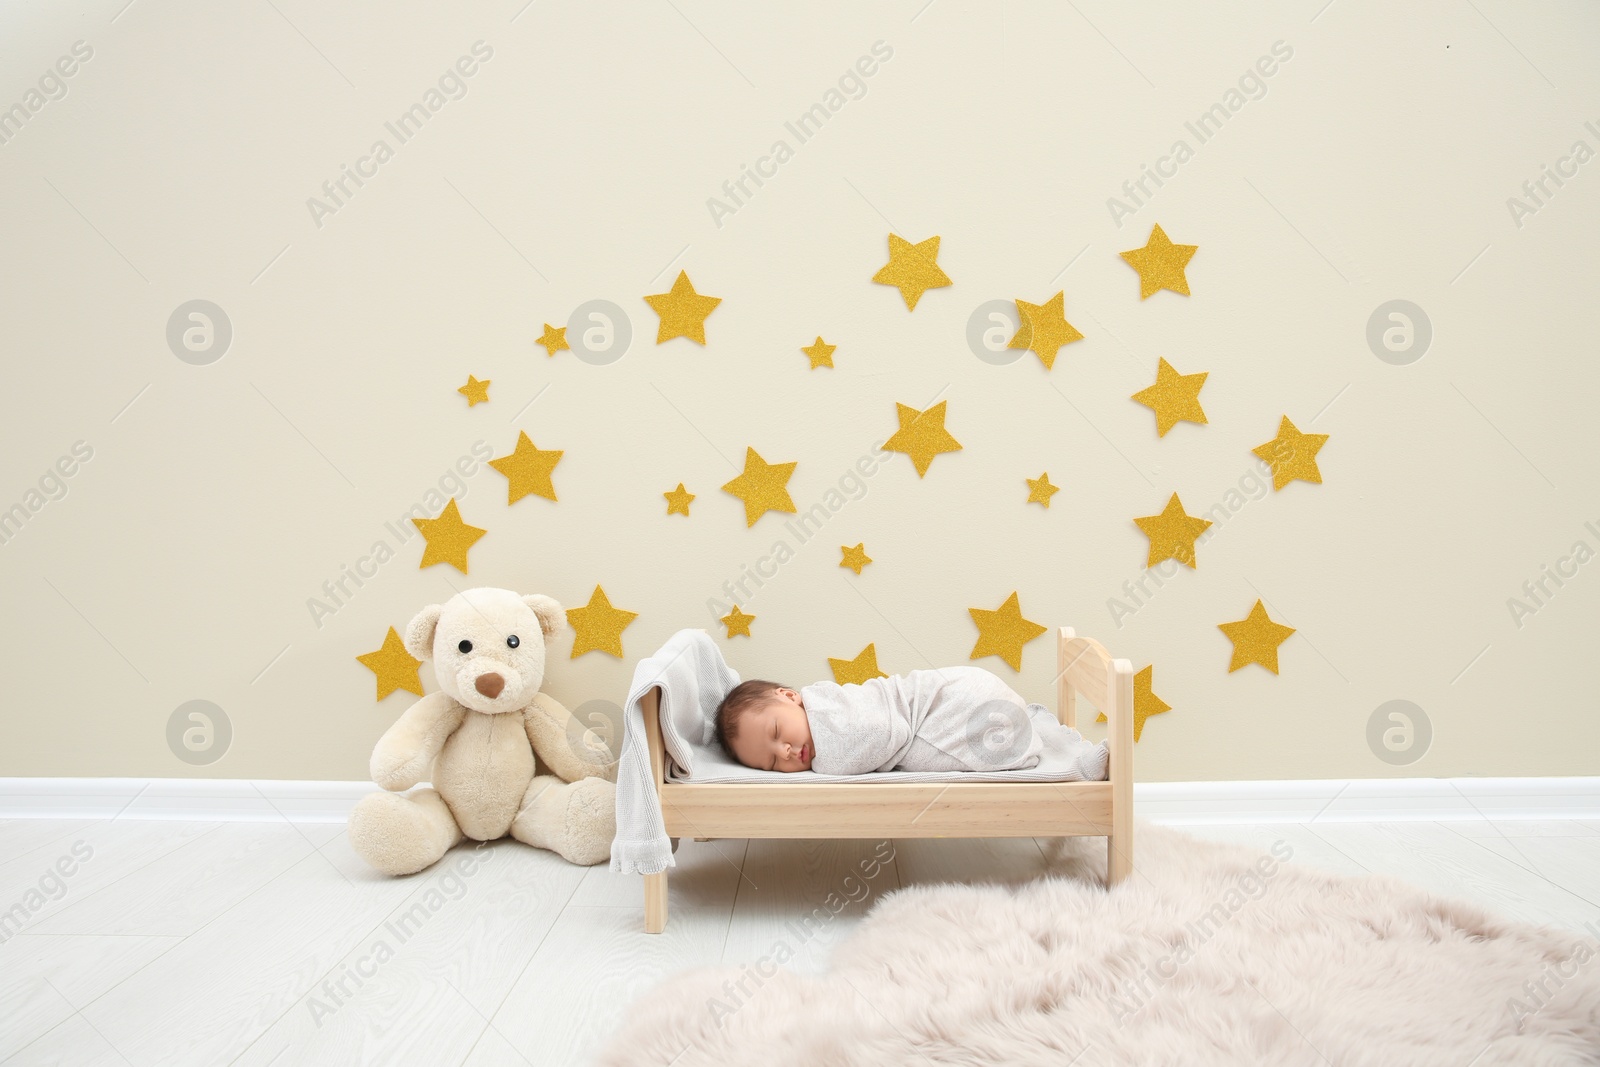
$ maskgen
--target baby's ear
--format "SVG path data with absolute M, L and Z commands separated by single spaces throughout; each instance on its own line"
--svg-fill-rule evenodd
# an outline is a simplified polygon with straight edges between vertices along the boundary
M 442 614 L 442 605 L 431 605 L 424 608 L 411 619 L 407 626 L 403 641 L 408 652 L 416 659 L 425 661 L 431 658 L 433 642 L 438 622 Z

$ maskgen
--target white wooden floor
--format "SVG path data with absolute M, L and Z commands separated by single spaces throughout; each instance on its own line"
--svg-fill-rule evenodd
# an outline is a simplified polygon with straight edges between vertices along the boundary
M 916 882 L 1026 880 L 1047 870 L 1035 840 L 895 840 L 892 860 L 870 881 L 858 872 L 889 849 L 880 842 L 682 841 L 671 877 L 670 920 L 664 935 L 642 933 L 641 879 L 570 864 L 514 842 L 455 850 L 442 866 L 410 879 L 390 880 L 365 869 L 336 823 L 0 820 L 0 910 L 22 904 L 28 923 L 0 945 L 0 1064 L 80 1067 L 355 1064 L 564 1065 L 585 1063 L 615 1030 L 633 999 L 654 984 L 690 966 L 753 960 L 797 936 L 784 924 L 823 905 L 830 893 L 858 898 L 822 924 L 790 966 L 814 971 L 879 894 Z M 1350 872 L 1378 871 L 1521 918 L 1573 928 L 1600 917 L 1600 823 L 1511 821 L 1184 826 L 1197 837 L 1266 845 L 1285 837 L 1299 862 Z M 51 880 L 64 856 L 72 875 Z M 470 858 L 467 874 L 450 866 Z

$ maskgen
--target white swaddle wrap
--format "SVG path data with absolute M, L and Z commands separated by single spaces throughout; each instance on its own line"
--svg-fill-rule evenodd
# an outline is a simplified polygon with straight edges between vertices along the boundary
M 1041 731 L 1053 728 L 1052 745 L 1073 753 L 1084 781 L 1104 778 L 1108 752 L 1104 743 L 1091 744 L 1074 730 L 1042 715 L 1030 715 L 1028 703 L 991 672 L 978 667 L 960 666 L 871 679 L 859 684 L 814 683 L 799 690 L 810 727 L 815 753 L 810 769 L 822 775 L 851 775 L 882 771 L 1000 771 L 1035 767 L 1047 742 Z

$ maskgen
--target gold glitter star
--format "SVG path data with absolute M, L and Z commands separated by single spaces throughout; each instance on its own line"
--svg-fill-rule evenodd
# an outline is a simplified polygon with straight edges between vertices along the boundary
M 1134 739 L 1136 743 L 1140 740 L 1144 723 L 1148 717 L 1168 711 L 1172 708 L 1152 692 L 1153 672 L 1153 663 L 1138 671 L 1134 677 Z M 1107 722 L 1107 717 L 1102 713 L 1096 717 L 1096 722 Z
M 1044 472 L 1038 479 L 1025 479 L 1030 489 L 1029 496 L 1027 502 L 1036 502 L 1041 504 L 1048 510 L 1051 498 L 1060 489 L 1049 481 L 1048 472 Z
M 935 236 L 914 244 L 892 233 L 889 236 L 890 261 L 873 276 L 874 283 L 897 286 L 909 311 L 913 310 L 926 289 L 951 286 L 951 280 L 936 263 L 941 237 Z
M 969 608 L 969 612 L 979 631 L 979 636 L 969 658 L 974 659 L 987 655 L 998 655 L 1015 670 L 1020 670 L 1022 653 L 1025 644 L 1046 632 L 1047 628 L 1024 618 L 1020 610 L 1018 595 L 1015 590 L 997 610 Z
M 686 517 L 690 516 L 689 505 L 696 495 L 686 491 L 684 485 L 680 481 L 675 490 L 661 494 L 668 500 L 667 515 L 677 513 Z
M 860 575 L 864 566 L 871 563 L 872 559 L 865 554 L 863 542 L 854 547 L 840 546 L 842 554 L 841 567 L 847 567 L 853 570 L 855 574 Z
M 1060 291 L 1044 304 L 1032 304 L 1020 299 L 1016 300 L 1021 325 L 1008 344 L 1008 348 L 1034 351 L 1048 371 L 1052 367 L 1061 346 L 1084 338 L 1081 333 L 1064 319 L 1064 291 Z
M 460 516 L 456 501 L 452 498 L 447 503 L 440 515 L 433 519 L 411 519 L 427 541 L 419 569 L 442 562 L 447 562 L 464 574 L 468 573 L 468 549 L 488 531 L 465 524 Z
M 1131 396 L 1135 401 L 1152 409 L 1157 415 L 1158 437 L 1162 437 L 1179 421 L 1189 421 L 1199 424 L 1206 424 L 1208 420 L 1198 401 L 1199 392 L 1208 376 L 1208 372 L 1182 375 L 1164 358 L 1159 358 L 1158 379 L 1155 384 Z
M 945 429 L 946 401 L 941 401 L 923 412 L 904 404 L 896 403 L 899 428 L 884 444 L 885 451 L 902 451 L 911 457 L 919 477 L 924 476 L 929 466 L 937 454 L 961 450 L 963 446 Z
M 1277 647 L 1296 631 L 1292 628 L 1270 620 L 1262 601 L 1258 599 L 1245 620 L 1217 625 L 1233 642 L 1233 652 L 1229 667 L 1230 673 L 1250 663 L 1258 663 L 1275 674 L 1279 673 Z
M 660 344 L 675 337 L 686 337 L 702 345 L 706 343 L 704 331 L 704 321 L 721 302 L 721 298 L 700 295 L 695 291 L 686 272 L 681 271 L 668 293 L 643 297 L 657 313 L 660 321 L 656 343 Z
M 565 337 L 567 327 L 554 327 L 546 322 L 543 326 L 543 335 L 535 343 L 539 344 L 546 348 L 548 356 L 553 357 L 556 352 L 562 350 L 570 350 L 570 346 Z
M 508 505 L 530 494 L 542 496 L 553 501 L 557 499 L 551 476 L 553 470 L 565 452 L 561 450 L 539 450 L 524 431 L 519 431 L 518 440 L 512 454 L 489 460 L 489 465 L 508 479 Z
M 1139 273 L 1141 286 L 1141 301 L 1163 288 L 1188 296 L 1190 293 L 1184 269 L 1199 246 L 1173 244 L 1160 226 L 1155 224 L 1146 245 L 1141 248 L 1120 252 L 1121 256 Z
M 1134 522 L 1150 539 L 1146 568 L 1169 558 L 1178 560 L 1192 569 L 1196 569 L 1195 542 L 1201 534 L 1212 525 L 1210 521 L 1187 515 L 1177 493 L 1173 493 L 1162 513 L 1154 516 L 1135 518 Z
M 751 636 L 750 625 L 757 617 L 742 612 L 738 605 L 734 605 L 732 611 L 719 619 L 727 628 L 727 638 L 738 635 Z
M 619 658 L 623 657 L 622 632 L 636 618 L 638 613 L 615 608 L 610 602 L 601 586 L 597 584 L 587 605 L 566 610 L 567 618 L 575 633 L 571 659 L 591 650 L 603 651 Z
M 794 462 L 775 464 L 767 464 L 753 448 L 748 447 L 744 470 L 740 475 L 721 486 L 723 490 L 743 500 L 747 519 L 747 528 L 768 511 L 797 512 L 786 485 L 798 463 Z
M 810 369 L 821 367 L 833 368 L 832 355 L 837 346 L 826 344 L 819 334 L 813 345 L 800 348 L 802 352 L 807 355 L 810 361 Z
M 488 388 L 492 380 L 479 380 L 469 374 L 468 382 L 456 391 L 468 399 L 470 408 L 478 403 L 489 401 Z
M 876 677 L 888 677 L 878 667 L 874 643 L 870 643 L 852 660 L 846 660 L 829 657 L 828 662 L 833 673 L 835 682 L 840 685 L 859 684 Z
M 380 649 L 356 657 L 358 661 L 371 670 L 376 677 L 376 700 L 380 701 L 396 690 L 403 689 L 419 696 L 425 695 L 418 673 L 421 663 L 408 652 L 396 630 L 391 625 Z
M 1272 470 L 1274 491 L 1279 490 L 1293 480 L 1297 479 L 1319 484 L 1323 481 L 1314 457 L 1329 438 L 1327 434 L 1302 434 L 1286 415 L 1282 416 L 1277 438 L 1252 450 L 1253 454 L 1268 462 Z

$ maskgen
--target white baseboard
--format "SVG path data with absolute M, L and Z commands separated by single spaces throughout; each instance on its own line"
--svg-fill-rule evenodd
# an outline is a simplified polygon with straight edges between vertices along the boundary
M 1600 777 L 1218 781 L 1134 784 L 1136 816 L 1158 823 L 1270 823 L 1495 820 L 1600 820 Z M 359 797 L 378 788 L 372 782 L 213 779 L 45 778 L 0 778 L 0 818 L 144 819 L 342 823 Z

